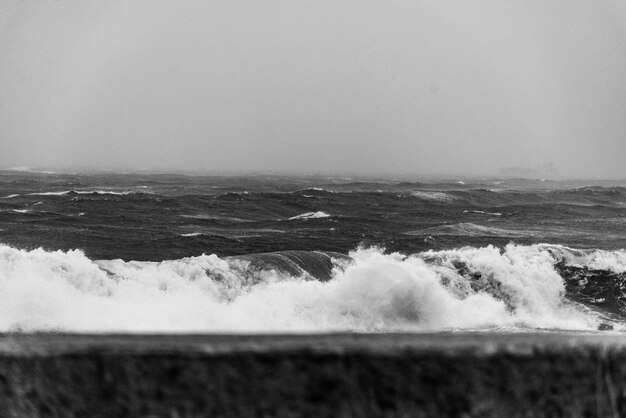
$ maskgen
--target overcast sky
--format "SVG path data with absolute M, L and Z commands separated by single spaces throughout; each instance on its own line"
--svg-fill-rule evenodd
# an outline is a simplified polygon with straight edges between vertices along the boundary
M 345 0 L 100 1 L 1 1 L 0 6 L 0 167 L 17 166 L 106 169 L 123 169 L 345 173 L 490 174 L 505 166 L 537 167 L 552 161 L 565 176 L 626 177 L 626 3 L 622 0 L 485 1 Z

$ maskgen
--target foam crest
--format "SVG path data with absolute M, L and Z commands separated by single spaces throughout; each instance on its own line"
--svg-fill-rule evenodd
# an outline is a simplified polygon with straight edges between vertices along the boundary
M 581 314 L 576 308 L 564 301 L 565 287 L 562 279 L 554 268 L 555 260 L 549 251 L 545 251 L 539 246 L 517 246 L 509 243 L 502 252 L 497 248 L 490 246 L 483 248 L 467 248 L 435 252 L 431 251 L 418 255 L 449 278 L 443 283 L 460 297 L 477 293 L 485 293 L 505 303 L 513 321 L 530 327 L 547 328 L 584 328 L 586 322 L 590 319 Z M 459 279 L 455 274 L 464 277 Z
M 351 253 L 352 261 L 334 269 L 332 279 L 322 282 L 305 275 L 296 277 L 271 268 L 252 268 L 254 257 L 225 259 L 210 255 L 158 262 L 110 260 L 92 261 L 80 251 L 48 252 L 41 249 L 25 251 L 0 244 L 0 331 L 22 330 L 27 331 L 54 330 L 82 332 L 227 332 L 420 331 L 450 329 L 481 329 L 497 327 L 596 329 L 598 321 L 564 299 L 564 284 L 553 268 L 555 261 L 550 251 L 539 246 L 509 246 L 502 252 L 492 247 L 420 253 L 409 257 L 400 254 L 383 254 L 378 248 L 360 249 Z
M 37 192 L 29 193 L 29 195 L 34 196 L 64 196 L 73 194 L 82 195 L 107 195 L 122 196 L 138 194 L 155 194 L 146 190 L 137 191 L 131 190 L 133 191 L 125 190 L 121 191 L 111 190 L 66 190 L 64 191 Z M 5 198 L 13 197 L 19 195 L 12 195 Z
M 522 231 L 517 231 L 480 225 L 468 222 L 461 222 L 463 223 L 451 224 L 446 224 L 413 231 L 408 231 L 406 235 L 427 235 L 450 236 L 484 236 L 507 237 L 512 238 L 523 237 L 527 235 Z
M 603 270 L 610 271 L 614 273 L 626 273 L 626 250 L 623 249 L 614 251 L 609 251 L 597 249 L 593 250 L 580 250 L 558 245 L 541 244 L 540 248 L 547 250 L 560 262 L 564 262 L 567 266 L 585 267 L 594 270 Z
M 444 202 L 451 202 L 457 199 L 453 196 L 444 192 L 422 191 L 412 191 L 410 194 L 415 197 L 422 199 L 431 201 Z
M 308 212 L 295 216 L 289 218 L 289 220 L 299 220 L 314 219 L 330 217 L 331 215 L 328 214 L 322 211 L 318 211 L 316 212 Z

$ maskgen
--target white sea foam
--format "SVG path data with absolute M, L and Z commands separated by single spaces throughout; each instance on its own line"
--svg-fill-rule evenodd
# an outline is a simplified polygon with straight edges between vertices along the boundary
M 205 214 L 202 213 L 198 214 L 183 214 L 179 216 L 192 219 L 213 220 L 223 220 L 233 222 L 252 222 L 248 219 L 239 218 L 217 214 Z
M 143 190 L 139 191 L 131 191 L 123 190 L 125 191 L 105 190 L 64 190 L 66 191 L 44 192 L 39 192 L 29 193 L 29 195 L 36 196 L 60 196 L 67 195 L 71 193 L 82 195 L 88 195 L 92 194 L 101 195 L 113 195 L 120 196 L 136 194 L 152 194 L 154 193 Z
M 295 216 L 289 218 L 289 220 L 309 219 L 313 219 L 330 217 L 331 215 L 328 214 L 322 211 L 318 211 L 316 212 L 308 212 Z
M 26 209 L 2 209 L 1 211 L 0 209 L 0 213 L 18 213 L 23 214 L 30 213 L 33 211 Z
M 454 201 L 455 199 L 454 197 L 446 193 L 442 192 L 418 191 L 412 191 L 411 194 L 412 196 L 417 197 L 421 199 L 433 201 L 446 202 Z
M 570 266 L 585 267 L 590 269 L 610 271 L 616 273 L 626 273 L 626 250 L 623 249 L 614 251 L 598 250 L 579 250 L 559 245 L 543 244 L 539 247 L 548 251 L 561 261 Z
M 296 191 L 289 192 L 292 193 L 311 192 L 311 191 L 316 192 L 335 193 L 334 191 L 325 189 L 320 187 L 307 187 L 309 188 L 294 190 Z
M 48 252 L 41 249 L 26 251 L 0 244 L 0 331 L 21 330 L 56 330 L 82 332 L 229 332 L 416 331 L 451 329 L 481 329 L 497 327 L 526 327 L 576 329 L 596 329 L 597 318 L 565 302 L 563 281 L 553 268 L 556 259 L 550 250 L 541 246 L 509 246 L 502 252 L 492 247 L 427 252 L 408 257 L 398 254 L 387 255 L 376 249 L 361 249 L 350 254 L 355 261 L 342 270 L 336 269 L 330 282 L 322 282 L 287 276 L 272 270 L 258 272 L 253 278 L 247 269 L 248 262 L 235 259 L 224 260 L 213 254 L 162 262 L 126 262 L 119 260 L 92 261 L 79 251 Z M 472 279 L 460 275 L 457 266 L 464 263 Z
M 496 212 L 489 212 L 477 210 L 464 210 L 463 213 L 468 213 L 483 214 L 493 216 L 502 216 L 502 213 Z
M 67 191 L 49 192 L 39 192 L 29 193 L 29 195 L 36 196 L 57 196 L 66 195 L 70 193 L 72 191 L 68 190 Z
M 11 195 L 4 196 L 3 199 L 9 199 L 21 196 L 18 194 L 9 194 Z
M 83 195 L 84 194 L 110 195 L 122 196 L 126 195 L 139 194 L 154 194 L 146 191 L 123 191 L 101 190 L 73 190 L 74 193 Z

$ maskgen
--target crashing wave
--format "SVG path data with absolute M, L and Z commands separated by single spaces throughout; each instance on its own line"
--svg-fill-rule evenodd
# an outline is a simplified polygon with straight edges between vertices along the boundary
M 293 332 L 358 331 L 362 332 L 427 331 L 448 329 L 527 328 L 594 329 L 604 320 L 597 314 L 566 298 L 566 286 L 555 266 L 559 261 L 553 245 L 518 246 L 511 244 L 502 250 L 492 247 L 431 251 L 412 255 L 386 254 L 376 248 L 360 249 L 350 253 L 350 258 L 334 253 L 294 251 L 223 258 L 209 255 L 157 262 L 110 260 L 92 261 L 80 251 L 20 250 L 0 244 L 0 331 L 26 331 L 59 330 L 77 332 Z M 599 253 L 584 261 L 594 265 L 600 261 Z M 622 253 L 618 253 L 619 264 L 614 269 L 624 268 Z
M 567 266 L 608 271 L 615 273 L 626 273 L 626 249 L 611 251 L 596 249 L 575 249 L 560 245 L 540 244 L 538 247 L 549 252 L 557 260 Z

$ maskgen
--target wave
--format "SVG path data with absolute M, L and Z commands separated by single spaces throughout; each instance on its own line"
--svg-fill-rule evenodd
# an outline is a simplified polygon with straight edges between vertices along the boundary
M 37 192 L 29 193 L 29 195 L 34 196 L 59 196 L 66 195 L 72 192 L 73 191 L 67 190 L 69 191 L 49 192 Z
M 269 234 L 281 234 L 286 232 L 283 230 L 268 228 L 243 228 L 239 229 L 221 228 L 205 228 L 205 230 L 179 234 L 183 237 L 214 236 L 235 239 L 237 239 L 263 236 Z
M 564 246 L 545 244 L 539 244 L 538 248 L 547 251 L 559 262 L 564 264 L 565 266 L 607 271 L 615 273 L 626 273 L 626 249 L 611 251 L 596 249 L 575 249 Z
M 40 192 L 28 193 L 32 196 L 53 196 L 76 195 L 110 195 L 121 196 L 139 194 L 152 194 L 154 193 L 143 190 L 141 191 L 124 191 L 102 190 L 66 190 L 62 191 Z
M 146 190 L 136 191 L 122 191 L 100 190 L 74 190 L 73 193 L 81 195 L 108 195 L 123 196 L 127 195 L 146 194 L 154 194 L 154 193 Z
M 13 213 L 18 213 L 22 214 L 31 213 L 32 211 L 33 210 L 25 209 L 12 209 L 9 211 L 15 212 Z
M 500 188 L 475 188 L 458 190 L 436 191 L 411 191 L 410 195 L 426 201 L 439 202 L 460 205 L 472 205 L 478 210 L 482 208 L 499 208 L 507 206 L 552 205 L 565 205 L 585 207 L 595 207 L 602 206 L 608 208 L 622 208 L 626 202 L 626 189 L 622 187 L 603 187 L 598 186 L 573 189 L 561 189 L 551 190 L 540 188 L 524 190 Z M 500 210 L 495 210 L 491 212 L 500 212 Z
M 526 237 L 533 234 L 530 232 L 518 231 L 501 228 L 484 226 L 468 222 L 462 222 L 464 223 L 447 224 L 411 231 L 406 232 L 407 235 L 411 235 L 450 236 L 455 236 L 488 237 L 495 237 L 518 238 Z
M 299 189 L 288 193 L 300 193 L 304 192 L 321 193 L 335 194 L 337 192 L 319 187 L 307 187 L 309 188 Z
M 16 213 L 23 214 L 32 213 L 32 210 L 26 209 L 8 209 L 4 210 L 0 210 L 0 213 Z
M 457 199 L 455 197 L 447 193 L 442 192 L 424 191 L 412 191 L 410 194 L 415 197 L 425 200 L 440 202 L 451 202 Z
M 482 225 L 469 222 L 462 222 L 460 223 L 446 224 L 415 230 L 405 232 L 406 235 L 417 236 L 432 236 L 475 237 L 495 237 L 509 239 L 523 238 L 530 239 L 545 239 L 584 238 L 592 236 L 592 232 L 585 231 L 578 228 L 557 225 L 549 226 L 528 226 L 524 228 L 508 228 Z M 616 236 L 607 234 L 603 237 L 614 237 Z
M 328 214 L 322 211 L 318 211 L 316 212 L 308 212 L 295 216 L 288 218 L 290 220 L 301 220 L 314 219 L 330 217 L 331 215 Z
M 238 223 L 253 222 L 253 220 L 240 218 L 229 216 L 218 214 L 214 214 L 201 213 L 197 214 L 181 214 L 180 216 L 184 218 L 205 220 L 218 221 L 236 222 Z
M 492 216 L 502 216 L 502 213 L 498 212 L 489 212 L 478 210 L 464 210 L 463 213 L 467 213 L 482 214 Z
M 605 265 L 616 271 L 625 270 L 624 252 L 584 252 L 584 257 L 565 247 L 546 245 L 520 246 L 511 244 L 502 249 L 491 247 L 430 251 L 407 256 L 399 253 L 387 254 L 376 248 L 358 249 L 345 256 L 335 253 L 292 251 L 221 258 L 214 254 L 157 262 L 110 260 L 91 260 L 78 250 L 66 251 L 22 250 L 0 244 L 0 331 L 137 332 L 303 332 L 358 331 L 365 332 L 432 331 L 448 329 L 547 328 L 593 330 L 607 320 L 602 314 L 566 297 L 567 287 L 556 266 L 561 262 L 599 267 Z

